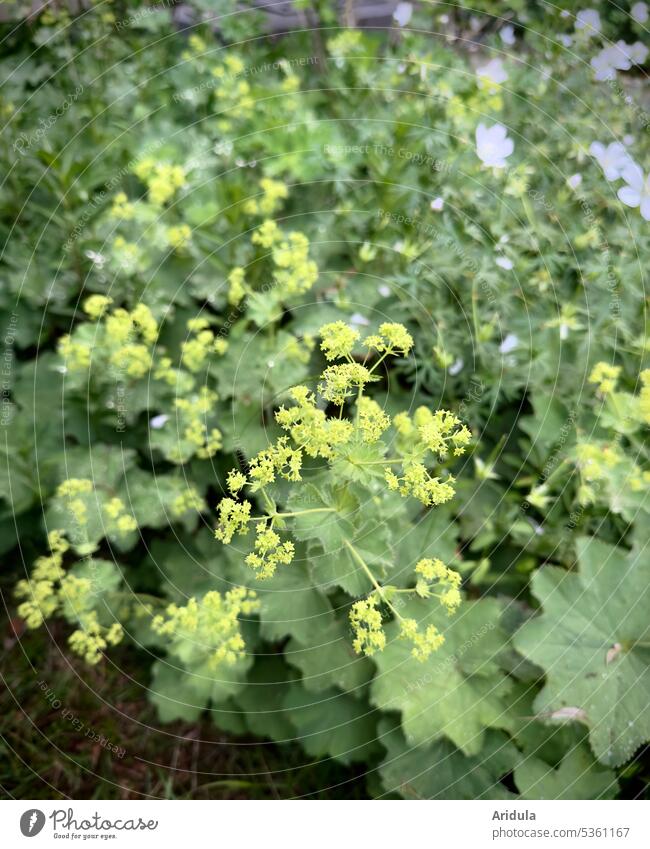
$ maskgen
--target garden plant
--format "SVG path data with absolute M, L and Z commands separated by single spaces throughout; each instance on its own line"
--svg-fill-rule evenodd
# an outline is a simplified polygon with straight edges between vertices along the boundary
M 645 86 L 650 14 L 647 4 L 577 3 L 400 3 L 381 25 L 354 18 L 354 4 L 293 2 L 296 22 L 271 35 L 262 5 L 202 1 L 183 6 L 100 0 L 80 6 L 13 4 L 2 27 L 1 90 L 0 319 L 3 345 L 0 444 L 3 633 L 2 787 L 9 797 L 328 797 L 527 800 L 639 798 L 650 783 L 650 323 L 645 280 L 650 234 L 650 96 Z

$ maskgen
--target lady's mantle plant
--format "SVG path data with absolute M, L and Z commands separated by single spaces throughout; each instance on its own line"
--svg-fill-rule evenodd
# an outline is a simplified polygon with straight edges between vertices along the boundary
M 441 604 L 451 615 L 461 602 L 460 575 L 438 559 L 420 559 L 403 587 L 385 581 L 384 552 L 368 550 L 370 538 L 378 528 L 386 491 L 419 500 L 426 508 L 442 504 L 454 497 L 453 476 L 440 473 L 439 466 L 450 456 L 463 455 L 472 433 L 450 411 L 418 408 L 412 416 L 403 411 L 392 418 L 366 392 L 379 378 L 379 368 L 388 357 L 407 357 L 414 340 L 402 324 L 383 323 L 378 332 L 362 340 L 358 331 L 339 320 L 320 329 L 321 349 L 331 364 L 323 371 L 315 393 L 302 384 L 289 390 L 290 404 L 279 409 L 274 416 L 285 434 L 254 456 L 244 471 L 232 470 L 227 477 L 232 496 L 220 501 L 216 538 L 229 545 L 235 537 L 245 536 L 248 550 L 244 560 L 260 579 L 270 578 L 294 561 L 297 540 L 320 547 L 337 584 L 349 594 L 364 596 L 352 603 L 349 614 L 355 652 L 369 656 L 385 647 L 384 617 L 391 616 L 399 623 L 399 636 L 410 643 L 412 656 L 423 661 L 444 642 L 444 636 L 433 623 L 421 629 L 415 619 L 402 617 L 394 601 L 402 594 L 419 598 L 422 604 Z M 317 506 L 299 509 L 304 494 Z M 255 499 L 260 511 L 244 493 Z

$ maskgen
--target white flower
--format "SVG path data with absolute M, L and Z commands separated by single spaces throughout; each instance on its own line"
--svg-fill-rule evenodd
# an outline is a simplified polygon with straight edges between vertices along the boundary
M 409 2 L 399 2 L 396 7 L 393 13 L 393 20 L 401 27 L 406 26 L 409 22 L 411 18 L 413 10 L 413 5 Z
M 635 137 L 630 134 L 626 134 L 623 138 L 622 140 L 624 145 L 629 147 L 630 146 L 634 143 L 634 138 Z
M 508 79 L 508 75 L 504 67 L 502 60 L 498 58 L 494 58 L 484 65 L 480 67 L 477 67 L 476 72 L 480 79 L 483 79 L 497 85 L 503 83 Z
M 510 156 L 514 149 L 514 142 L 507 135 L 507 130 L 502 124 L 498 123 L 489 128 L 480 122 L 476 130 L 476 154 L 487 167 L 502 168 L 506 165 L 506 158 Z
M 514 33 L 514 28 L 512 25 L 508 24 L 501 29 L 499 33 L 500 37 L 504 44 L 510 46 L 514 45 L 516 40 Z
M 648 19 L 648 8 L 646 3 L 642 2 L 636 2 L 631 8 L 630 12 L 632 19 L 638 23 L 645 23 Z
M 464 366 L 464 360 L 461 358 L 457 358 L 453 364 L 448 368 L 448 373 L 453 376 L 454 376 L 460 373 Z
M 578 173 L 572 175 L 567 179 L 567 183 L 570 188 L 575 190 L 581 184 L 582 180 L 582 175 Z
M 573 40 L 571 36 L 565 34 L 561 34 L 559 38 L 564 47 L 569 47 L 573 44 Z
M 391 293 L 391 288 L 387 285 L 383 284 L 378 287 L 378 293 L 383 297 L 389 297 Z
M 627 45 L 628 54 L 632 62 L 639 65 L 644 64 L 648 55 L 648 48 L 642 42 L 638 41 L 631 45 Z
M 169 416 L 165 414 L 159 414 L 151 419 L 149 423 L 152 429 L 159 429 L 163 427 L 169 419 Z
M 639 42 L 634 45 L 627 45 L 624 41 L 620 40 L 615 44 L 600 51 L 596 56 L 591 59 L 591 65 L 595 72 L 595 79 L 601 81 L 615 78 L 617 70 L 629 70 L 633 64 L 639 64 L 638 58 L 644 62 L 647 49 L 643 52 L 644 45 Z
M 438 197 L 431 201 L 430 208 L 434 211 L 442 211 L 444 205 L 444 201 L 442 197 Z
M 631 161 L 621 175 L 627 185 L 618 190 L 618 198 L 626 205 L 634 208 L 639 206 L 641 215 L 646 221 L 650 221 L 650 175 L 644 178 L 643 172 L 639 165 Z
M 514 334 L 510 333 L 506 335 L 499 348 L 500 353 L 505 354 L 509 353 L 513 351 L 518 347 L 519 343 L 519 338 Z
M 365 326 L 369 326 L 370 322 L 367 318 L 360 313 L 357 312 L 352 315 L 349 320 L 350 324 L 356 327 Z
M 614 142 L 606 146 L 598 142 L 593 142 L 589 148 L 590 152 L 596 159 L 603 170 L 605 177 L 609 182 L 620 178 L 622 174 L 623 169 L 631 163 L 631 158 L 623 145 L 618 142 Z
M 506 270 L 512 270 L 513 266 L 513 263 L 508 257 L 498 256 L 495 261 L 498 266 Z
M 579 12 L 576 17 L 575 26 L 576 30 L 582 30 L 588 37 L 592 37 L 601 31 L 601 23 L 599 14 L 596 10 L 590 9 L 586 9 Z

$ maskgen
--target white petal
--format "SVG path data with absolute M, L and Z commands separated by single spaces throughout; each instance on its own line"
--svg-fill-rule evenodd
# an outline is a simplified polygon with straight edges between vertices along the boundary
M 644 181 L 643 172 L 640 166 L 632 160 L 630 159 L 623 169 L 621 175 L 624 181 L 631 187 L 640 193 L 643 189 Z
M 499 351 L 504 354 L 509 353 L 516 349 L 519 344 L 519 339 L 515 334 L 509 333 L 502 342 L 499 347 Z
M 409 22 L 411 18 L 413 10 L 413 5 L 409 2 L 399 2 L 396 7 L 393 13 L 393 18 L 400 27 L 406 26 Z
M 152 429 L 159 429 L 163 427 L 169 419 L 169 416 L 165 414 L 159 414 L 151 419 L 149 424 Z
M 641 215 L 646 221 L 650 221 L 650 196 L 644 195 L 641 200 L 640 205 L 640 211 Z
M 628 186 L 624 186 L 618 190 L 617 196 L 624 204 L 630 207 L 636 207 L 640 205 L 641 197 L 639 192 Z

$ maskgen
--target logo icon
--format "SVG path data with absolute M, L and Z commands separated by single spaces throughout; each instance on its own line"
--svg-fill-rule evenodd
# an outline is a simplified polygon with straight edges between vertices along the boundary
M 23 813 L 20 819 L 20 828 L 23 835 L 27 837 L 31 837 L 37 835 L 42 829 L 45 824 L 45 815 L 40 809 L 30 809 Z

